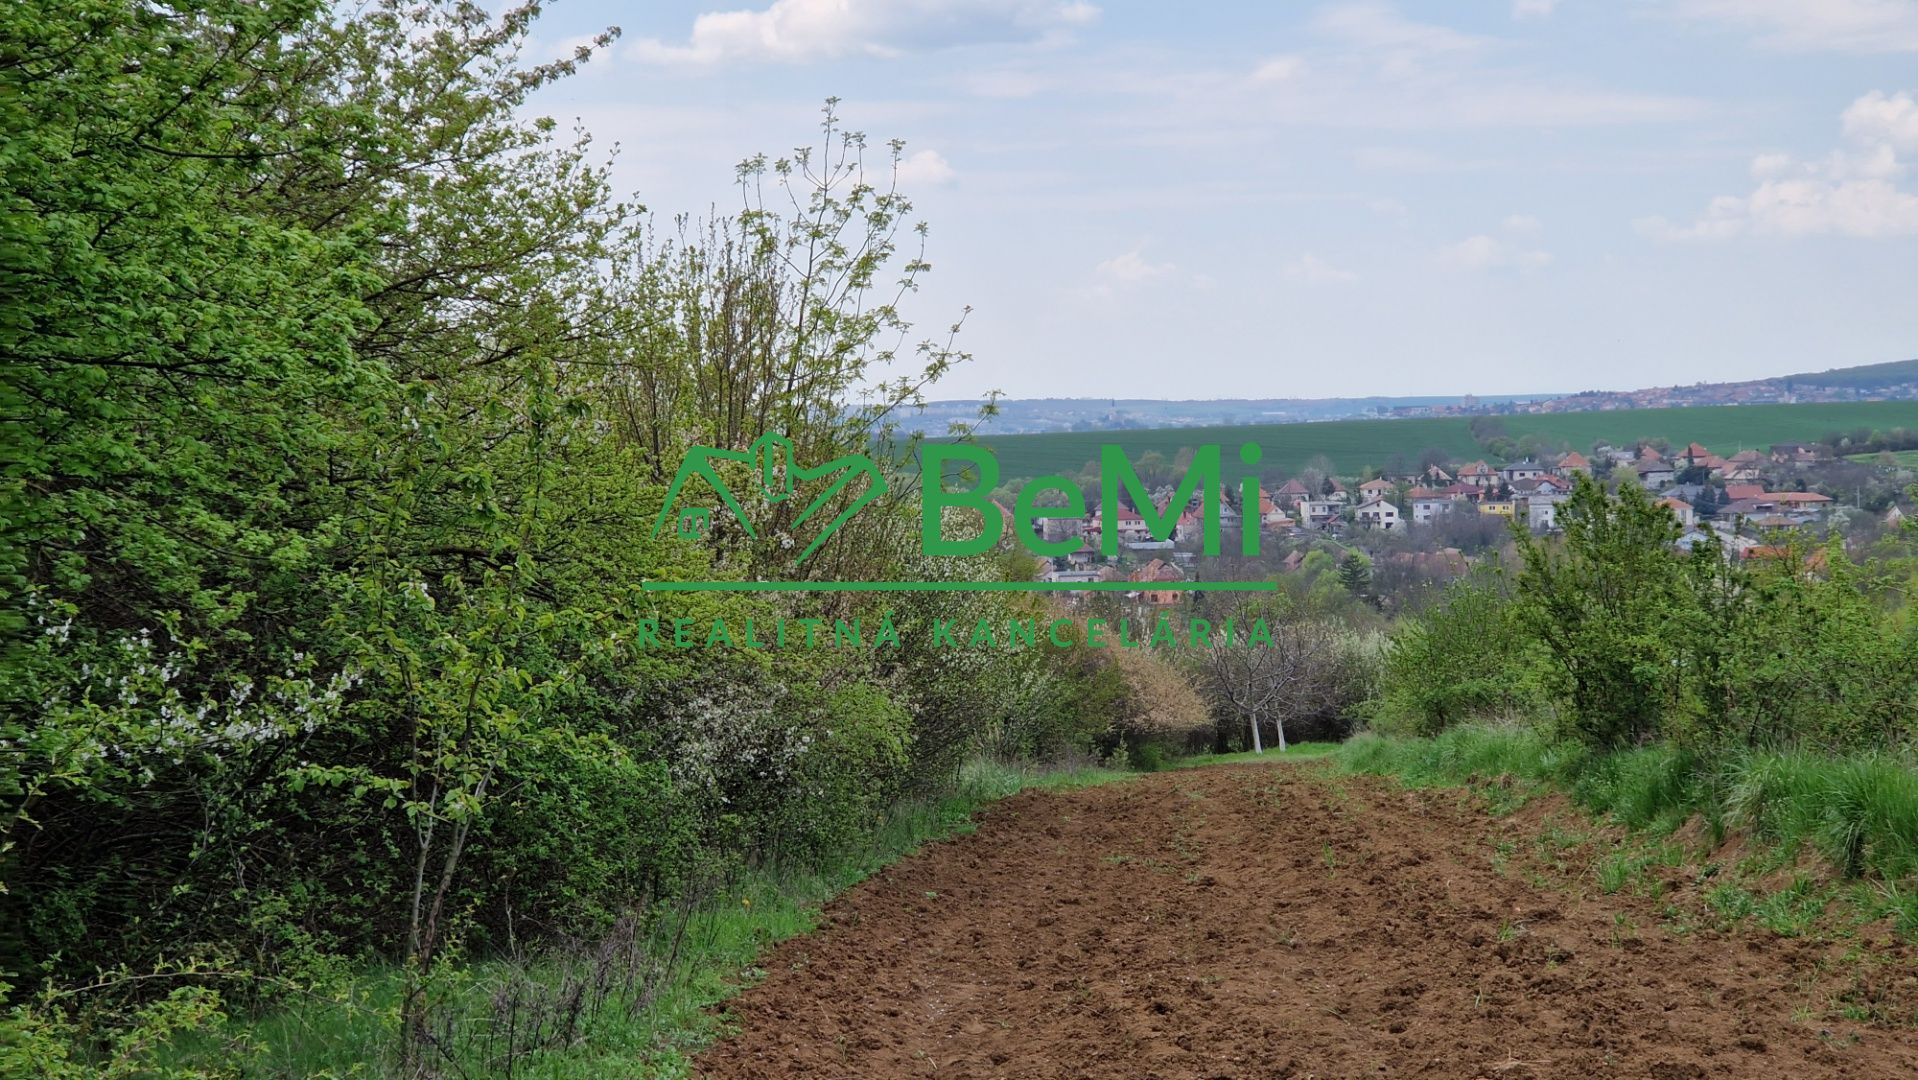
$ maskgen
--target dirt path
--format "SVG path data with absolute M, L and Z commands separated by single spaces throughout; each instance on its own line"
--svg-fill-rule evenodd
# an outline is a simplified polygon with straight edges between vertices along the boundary
M 1325 778 L 1300 766 L 1243 766 L 1179 771 L 1069 794 L 1024 794 L 988 810 L 977 833 L 934 846 L 860 886 L 829 907 L 821 929 L 772 951 L 765 981 L 730 1003 L 741 1032 L 703 1054 L 696 1065 L 708 1078 L 1071 1077 L 1717 1077 L 1918 1077 L 1918 1030 L 1833 1021 L 1831 949 L 1755 931 L 1672 933 L 1652 902 L 1518 873 L 1490 857 L 1494 839 L 1530 828 L 1524 820 L 1492 820 L 1451 793 L 1409 793 L 1381 781 Z M 1898 999 L 1917 997 L 1918 969 L 1878 968 Z

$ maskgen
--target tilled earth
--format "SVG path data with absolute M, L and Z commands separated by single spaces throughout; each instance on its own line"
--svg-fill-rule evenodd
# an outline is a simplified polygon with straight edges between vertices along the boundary
M 1537 820 L 1490 817 L 1459 793 L 1407 792 L 1385 781 L 1332 777 L 1309 767 L 1252 765 L 1178 771 L 1069 793 L 1025 793 L 988 809 L 975 833 L 928 847 L 831 903 L 817 932 L 782 943 L 764 961 L 767 977 L 726 1006 L 739 1031 L 695 1063 L 707 1078 L 855 1077 L 1566 1077 L 1918 1077 L 1918 1029 L 1901 1023 L 1845 1021 L 1842 1001 L 1893 1014 L 1918 998 L 1918 969 L 1902 949 L 1865 967 L 1835 946 L 1777 937 L 1764 929 L 1680 929 L 1660 917 L 1664 902 L 1597 892 L 1587 868 L 1556 876 L 1494 858 L 1494 846 L 1521 851 Z

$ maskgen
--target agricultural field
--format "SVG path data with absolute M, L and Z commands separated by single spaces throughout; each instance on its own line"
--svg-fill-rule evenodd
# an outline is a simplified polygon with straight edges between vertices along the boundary
M 739 1031 L 694 1062 L 707 1078 L 984 1076 L 1051 1077 L 1370 1075 L 1746 1077 L 1918 1075 L 1918 1029 L 1872 1021 L 1914 1008 L 1913 981 L 1835 944 L 1784 942 L 1764 928 L 1693 920 L 1715 872 L 1681 853 L 1631 886 L 1592 875 L 1592 860 L 1615 847 L 1605 828 L 1546 802 L 1500 817 L 1469 797 L 1298 765 L 1261 763 L 1174 771 L 1064 794 L 1023 794 L 989 809 L 976 833 L 933 846 L 856 887 L 826 908 L 819 932 L 785 941 L 761 961 L 766 978 L 728 1006 Z M 1845 1010 L 1866 986 L 1870 1008 Z
M 1355 474 L 1367 467 L 1380 467 L 1396 455 L 1412 461 L 1429 448 L 1441 449 L 1458 461 L 1482 456 L 1465 417 L 1186 428 L 1159 430 L 981 437 L 981 442 L 996 452 L 1005 479 L 1078 471 L 1097 457 L 1101 443 L 1117 439 L 1133 457 L 1153 450 L 1170 457 L 1183 447 L 1217 443 L 1229 448 L 1250 441 L 1262 446 L 1264 466 L 1279 473 L 1294 473 L 1322 454 L 1340 474 Z M 1918 428 L 1918 402 L 1861 402 L 1853 403 L 1643 410 L 1498 417 L 1508 435 L 1515 439 L 1534 433 L 1584 451 L 1599 439 L 1618 444 L 1661 436 L 1677 444 L 1698 441 L 1721 455 L 1786 441 L 1812 442 L 1838 430 Z
M 1890 459 L 1900 466 L 1907 468 L 1918 468 L 1918 450 L 1904 450 L 1890 453 Z M 1867 464 L 1879 464 L 1885 457 L 1884 452 L 1848 455 L 1847 459 Z

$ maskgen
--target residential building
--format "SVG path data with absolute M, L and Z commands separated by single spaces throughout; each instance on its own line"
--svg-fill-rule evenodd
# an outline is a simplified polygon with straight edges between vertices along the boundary
M 1355 522 L 1362 527 L 1389 530 L 1396 528 L 1400 523 L 1400 512 L 1397 506 L 1382 498 L 1374 497 L 1359 504 L 1354 513 Z

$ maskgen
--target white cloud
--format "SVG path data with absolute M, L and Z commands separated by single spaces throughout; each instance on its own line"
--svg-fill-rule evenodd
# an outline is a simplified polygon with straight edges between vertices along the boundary
M 775 0 L 765 9 L 710 12 L 696 16 L 687 42 L 675 44 L 653 39 L 636 41 L 629 54 L 643 61 L 703 65 L 727 62 L 801 62 L 859 55 L 892 57 L 916 51 L 980 43 L 1031 41 L 1097 20 L 1099 8 L 1082 0 Z
M 1564 75 L 1518 64 L 1528 48 L 1524 42 L 1462 32 L 1443 25 L 1417 21 L 1376 0 L 1359 0 L 1325 7 L 1306 23 L 1311 39 L 1301 50 L 1264 60 L 1234 86 L 1248 96 L 1225 105 L 1236 118 L 1259 114 L 1268 122 L 1428 132 L 1439 129 L 1656 123 L 1694 118 L 1709 110 L 1701 100 L 1585 87 L 1566 80 Z M 1192 110 L 1185 107 L 1169 113 L 1183 124 L 1191 122 Z M 1161 81 L 1173 93 L 1191 93 L 1195 87 Z M 1199 84 L 1199 94 L 1218 89 L 1208 84 Z
M 1348 49 L 1367 54 L 1385 77 L 1406 78 L 1419 74 L 1431 62 L 1482 52 L 1492 42 L 1488 39 L 1470 35 L 1441 26 L 1416 22 L 1401 15 L 1389 4 L 1366 1 L 1326 8 L 1311 23 L 1318 33 L 1342 43 Z
M 933 150 L 928 149 L 915 152 L 903 158 L 897 166 L 897 177 L 901 186 L 907 189 L 940 186 L 950 182 L 955 178 L 956 172 L 944 156 Z
M 1908 91 L 1892 95 L 1874 91 L 1855 100 L 1840 117 L 1845 143 L 1822 159 L 1802 161 L 1788 154 L 1770 153 L 1755 157 L 1750 166 L 1756 185 L 1749 194 L 1720 196 L 1711 200 L 1702 215 L 1688 225 L 1676 225 L 1659 217 L 1638 221 L 1639 230 L 1661 240 L 1714 240 L 1750 234 L 1789 236 L 1833 234 L 1863 238 L 1918 234 L 1918 196 L 1899 186 L 1909 167 L 1900 155 L 1918 152 L 1918 103 Z
M 1343 284 L 1358 281 L 1358 275 L 1354 272 L 1336 267 L 1311 253 L 1305 253 L 1286 263 L 1280 270 L 1285 279 L 1311 284 Z
M 1304 59 L 1295 55 L 1282 55 L 1265 61 L 1254 71 L 1253 78 L 1255 82 L 1280 82 L 1295 78 L 1305 71 Z
M 1542 19 L 1550 16 L 1557 6 L 1559 0 L 1513 0 L 1512 17 L 1516 19 Z
M 1845 136 L 1861 143 L 1888 145 L 1894 152 L 1918 154 L 1918 103 L 1908 91 L 1890 96 L 1881 91 L 1873 91 L 1852 102 L 1841 116 L 1841 127 Z
M 1503 269 L 1531 271 L 1543 268 L 1553 260 L 1548 252 L 1505 241 L 1486 234 L 1478 234 L 1442 249 L 1439 254 L 1440 262 L 1455 269 L 1469 271 L 1485 271 Z
M 1021 99 L 1035 96 L 1053 85 L 1050 79 L 1038 73 L 1014 70 L 994 70 L 967 73 L 957 78 L 958 85 L 967 93 L 973 96 L 992 99 Z
M 1145 258 L 1139 248 L 1129 251 L 1103 261 L 1094 268 L 1095 276 L 1106 286 L 1130 286 L 1168 277 L 1178 272 L 1177 266 L 1171 263 L 1153 263 Z
M 1750 34 L 1761 47 L 1786 51 L 1830 51 L 1874 53 L 1918 51 L 1918 0 L 1673 0 L 1671 11 L 1682 20 L 1722 24 Z
M 1522 214 L 1513 214 L 1504 219 L 1502 225 L 1505 230 L 1516 234 L 1532 235 L 1538 233 L 1542 228 L 1541 222 L 1534 216 Z

